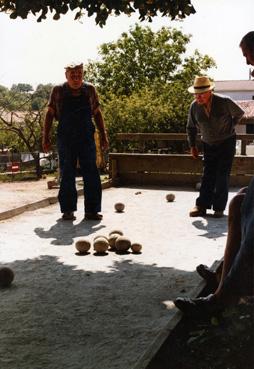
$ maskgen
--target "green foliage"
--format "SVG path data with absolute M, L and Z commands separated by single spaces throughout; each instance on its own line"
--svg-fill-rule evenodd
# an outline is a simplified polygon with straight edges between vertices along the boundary
M 190 35 L 184 35 L 181 31 L 171 28 L 162 28 L 158 32 L 154 32 L 148 27 L 143 28 L 136 24 L 128 33 L 123 33 L 119 39 L 115 42 L 101 45 L 99 50 L 101 58 L 99 62 L 89 62 L 86 68 L 86 78 L 91 81 L 97 86 L 102 102 L 103 110 L 110 137 L 111 149 L 119 148 L 114 136 L 118 132 L 165 132 L 184 132 L 188 109 L 193 97 L 187 92 L 187 88 L 192 84 L 195 75 L 206 74 L 209 69 L 215 65 L 213 59 L 206 55 L 202 56 L 197 50 L 190 56 L 186 56 L 187 46 L 190 40 Z
M 215 65 L 213 60 L 209 57 L 200 55 L 197 50 L 190 58 L 185 56 L 188 44 L 190 40 L 190 35 L 186 35 L 177 29 L 163 27 L 160 31 L 154 32 L 148 27 L 142 27 L 137 24 L 133 27 L 131 27 L 129 33 L 123 33 L 119 39 L 115 42 L 108 43 L 100 45 L 99 52 L 101 59 L 99 62 L 90 62 L 86 67 L 86 78 L 96 84 L 100 93 L 105 96 L 109 93 L 119 96 L 131 95 L 134 91 L 138 91 L 144 87 L 149 86 L 154 83 L 168 84 L 176 80 L 191 83 L 195 74 L 203 72 Z
M 36 89 L 37 90 L 33 93 L 32 100 L 32 109 L 35 110 L 40 110 L 44 108 L 47 101 L 48 101 L 50 93 L 52 89 L 53 85 L 52 84 L 42 85 L 44 84 L 39 84 Z
M 10 90 L 4 86 L 0 86 L 0 130 L 1 134 L 0 145 L 3 147 L 14 147 L 19 151 L 27 151 L 31 153 L 41 150 L 41 142 L 42 128 L 44 121 L 45 108 L 49 99 L 49 95 L 53 85 L 49 84 L 45 85 L 39 84 L 33 93 L 27 93 L 30 85 L 26 84 L 18 84 L 12 86 Z M 25 86 L 28 88 L 23 88 Z
M 100 87 L 100 91 L 105 95 L 109 90 L 118 95 L 129 95 L 133 92 L 157 80 L 164 83 L 172 81 L 176 72 L 177 68 L 181 63 L 181 55 L 185 53 L 186 49 L 186 45 L 189 41 L 190 37 L 175 29 L 162 27 L 158 32 L 154 32 L 148 27 L 141 28 L 137 23 L 135 27 L 131 27 L 129 33 L 123 33 L 119 39 L 115 42 L 100 45 L 99 51 L 102 61 L 95 63 L 90 63 L 87 67 L 87 75 L 90 76 L 92 71 L 94 78 L 94 82 Z
M 152 18 L 158 15 L 167 16 L 171 19 L 182 19 L 196 12 L 190 0 L 172 0 L 168 1 L 160 0 L 136 0 L 132 1 L 124 0 L 63 0 L 60 1 L 52 0 L 41 1 L 43 0 L 24 0 L 20 1 L 14 0 L 0 0 L 0 11 L 10 13 L 10 18 L 15 19 L 19 17 L 26 19 L 29 13 L 36 15 L 40 14 L 36 21 L 40 22 L 48 17 L 48 11 L 53 12 L 53 19 L 58 20 L 61 16 L 73 10 L 77 11 L 74 19 L 78 19 L 84 15 L 92 16 L 95 15 L 95 22 L 101 26 L 101 27 L 105 25 L 109 15 L 115 15 L 126 14 L 128 16 L 137 11 L 139 14 L 139 19 L 142 21 L 146 19 L 152 22 Z
M 115 134 L 120 132 L 147 133 L 154 133 L 181 132 L 185 131 L 186 112 L 192 99 L 191 95 L 185 89 L 178 81 L 168 85 L 158 84 L 145 87 L 137 92 L 133 92 L 131 96 L 120 96 L 112 95 L 102 102 L 103 111 L 110 138 L 110 150 L 121 150 L 121 144 L 115 140 Z
M 33 87 L 29 84 L 23 83 L 19 83 L 17 84 L 13 84 L 11 88 L 11 91 L 18 92 L 29 92 L 33 91 Z

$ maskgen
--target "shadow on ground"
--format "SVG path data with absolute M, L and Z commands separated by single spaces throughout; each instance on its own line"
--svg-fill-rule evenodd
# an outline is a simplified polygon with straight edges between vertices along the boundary
M 56 245 L 69 245 L 73 244 L 75 237 L 85 237 L 90 235 L 96 232 L 101 229 L 105 228 L 105 225 L 100 225 L 100 221 L 82 221 L 78 224 L 75 224 L 71 221 L 64 221 L 61 219 L 57 219 L 56 224 L 49 228 L 51 229 L 45 230 L 44 228 L 38 227 L 34 229 L 35 234 L 41 238 L 47 239 L 52 238 L 51 244 Z
M 197 278 L 190 273 L 172 268 L 157 267 L 156 265 L 142 265 L 126 258 L 117 262 L 106 272 L 91 272 L 87 266 L 88 260 L 85 255 L 83 269 L 61 263 L 56 257 L 42 256 L 38 258 L 12 262 L 8 265 L 15 273 L 15 280 L 10 288 L 0 290 L 0 326 L 0 367 L 4 369 L 63 369 L 131 369 L 150 344 L 175 312 L 175 308 L 169 307 L 165 301 L 174 299 L 185 288 L 187 294 L 197 283 Z
M 228 228 L 227 221 L 228 217 L 226 216 L 220 219 L 207 216 L 202 220 L 196 220 L 191 223 L 198 229 L 204 231 L 207 233 L 203 233 L 199 236 L 209 238 L 215 238 L 224 237 L 227 233 Z

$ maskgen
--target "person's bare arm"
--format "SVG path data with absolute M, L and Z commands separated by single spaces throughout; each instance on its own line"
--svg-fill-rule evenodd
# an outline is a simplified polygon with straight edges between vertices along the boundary
M 96 126 L 98 129 L 100 133 L 101 147 L 102 150 L 107 150 L 109 146 L 109 144 L 107 134 L 105 127 L 104 120 L 100 108 L 98 107 L 94 113 L 94 118 Z

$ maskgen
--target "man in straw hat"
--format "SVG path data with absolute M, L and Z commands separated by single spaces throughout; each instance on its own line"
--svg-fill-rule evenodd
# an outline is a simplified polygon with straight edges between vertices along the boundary
M 204 216 L 207 209 L 213 208 L 215 217 L 222 217 L 227 203 L 228 195 L 229 178 L 233 160 L 235 153 L 236 139 L 235 126 L 241 119 L 245 112 L 233 101 L 229 97 L 216 94 L 213 92 L 214 84 L 207 76 L 196 76 L 194 82 L 193 86 L 189 87 L 188 91 L 193 94 L 195 98 L 190 107 L 186 129 L 192 156 L 196 160 L 199 154 L 196 143 L 196 135 L 200 130 L 203 147 L 203 173 L 199 196 L 196 200 L 196 205 L 189 213 L 190 217 Z
M 220 277 L 215 273 L 202 264 L 197 267 L 197 272 L 208 282 L 212 285 L 214 293 L 205 297 L 193 298 L 178 297 L 174 302 L 176 306 L 185 314 L 198 317 L 202 315 L 210 316 L 222 310 L 231 305 L 237 304 L 242 296 L 247 296 L 254 295 L 254 176 L 248 187 L 242 189 L 234 196 L 229 205 L 228 228 L 228 233 L 223 264 Z M 248 65 L 250 64 L 254 66 L 254 30 L 244 36 L 240 43 L 240 47 Z
M 102 220 L 102 215 L 98 213 L 101 211 L 101 201 L 102 193 L 100 177 L 96 164 L 96 150 L 94 138 L 95 128 L 93 121 L 94 121 L 100 133 L 102 150 L 108 149 L 108 140 L 100 107 L 98 96 L 94 86 L 83 81 L 84 73 L 82 63 L 73 63 L 68 64 L 65 69 L 66 82 L 59 86 L 55 86 L 52 90 L 45 119 L 43 138 L 43 146 L 44 152 L 48 152 L 51 148 L 50 137 L 50 132 L 54 118 L 58 121 L 57 132 L 57 143 L 59 158 L 59 163 L 61 175 L 60 188 L 58 196 L 63 220 L 75 220 L 74 212 L 77 210 L 77 193 L 75 180 L 76 174 L 77 161 L 79 162 L 80 168 L 84 183 L 85 220 Z

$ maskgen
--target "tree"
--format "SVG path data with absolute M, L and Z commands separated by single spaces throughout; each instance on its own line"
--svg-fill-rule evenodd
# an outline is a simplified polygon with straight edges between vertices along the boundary
M 153 32 L 150 27 L 142 27 L 137 24 L 133 27 L 130 27 L 129 33 L 123 33 L 119 39 L 115 42 L 102 44 L 99 48 L 99 53 L 102 59 L 98 62 L 90 62 L 86 67 L 86 78 L 96 84 L 101 94 L 105 96 L 109 93 L 119 96 L 124 95 L 130 95 L 146 86 L 149 86 L 155 83 L 167 84 L 181 80 L 190 83 L 194 75 L 206 70 L 215 65 L 214 62 L 208 55 L 202 56 L 197 50 L 191 57 L 186 57 L 187 44 L 189 43 L 191 35 L 186 35 L 177 29 L 166 27 L 162 27 L 158 32 Z
M 190 35 L 185 35 L 179 30 L 164 27 L 156 32 L 152 32 L 149 26 L 143 28 L 136 24 L 135 27 L 131 27 L 129 33 L 123 33 L 119 39 L 115 42 L 101 45 L 99 50 L 101 58 L 99 62 L 91 62 L 85 67 L 87 80 L 92 82 L 96 85 L 100 95 L 104 115 L 110 137 L 111 149 L 120 148 L 114 138 L 117 132 L 184 132 L 187 113 L 193 97 L 186 90 L 192 84 L 194 76 L 200 74 L 207 74 L 208 69 L 216 65 L 213 59 L 206 55 L 202 55 L 196 50 L 191 56 L 186 56 L 187 45 L 190 40 Z
M 44 100 L 44 105 L 40 109 L 36 111 L 32 109 L 33 94 L 21 93 L 10 91 L 0 99 L 0 132 L 4 132 L 9 146 L 13 146 L 13 142 L 11 143 L 10 138 L 15 137 L 15 146 L 18 145 L 18 149 L 27 151 L 32 155 L 35 162 L 36 172 L 38 178 L 41 178 L 41 171 L 39 154 L 41 150 L 42 130 L 44 119 L 44 110 L 47 100 Z
M 50 93 L 53 87 L 53 85 L 52 84 L 48 84 L 44 85 L 43 84 L 39 84 L 33 94 L 32 101 L 32 109 L 35 110 L 40 110 L 45 106 L 45 102 L 48 101 Z
M 78 19 L 84 15 L 90 16 L 95 15 L 95 20 L 101 27 L 105 25 L 109 15 L 118 15 L 123 14 L 130 15 L 136 11 L 138 11 L 140 20 L 142 21 L 146 19 L 152 22 L 152 18 L 160 14 L 163 16 L 167 16 L 171 19 L 182 19 L 196 12 L 190 0 L 172 0 L 168 1 L 160 0 L 85 0 L 62 0 L 58 1 L 54 0 L 45 0 L 47 1 L 35 0 L 31 1 L 27 0 L 20 1 L 16 0 L 0 0 L 0 11 L 10 13 L 10 18 L 14 19 L 18 17 L 26 19 L 29 13 L 36 15 L 40 14 L 37 20 L 39 22 L 47 18 L 49 11 L 54 13 L 53 19 L 58 20 L 60 16 L 70 11 L 75 10 L 76 12 L 75 19 Z
M 33 91 L 33 87 L 29 84 L 23 83 L 19 83 L 17 84 L 13 84 L 11 88 L 12 91 L 17 92 L 31 92 Z

